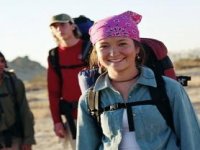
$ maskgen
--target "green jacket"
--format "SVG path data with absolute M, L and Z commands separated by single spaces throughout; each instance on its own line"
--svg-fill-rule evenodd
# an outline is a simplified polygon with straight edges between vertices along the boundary
M 29 107 L 25 92 L 25 88 L 23 82 L 19 79 L 12 73 L 12 75 L 10 76 L 6 73 L 5 72 L 3 79 L 3 80 L 0 86 L 0 133 L 5 130 L 12 126 L 16 123 L 16 121 L 20 122 L 19 125 L 20 125 L 20 129 L 18 129 L 19 127 L 16 126 L 17 129 L 15 131 L 18 131 L 22 130 L 23 136 L 21 137 L 22 141 L 22 144 L 35 144 L 34 133 L 34 118 L 32 113 Z M 11 79 L 12 76 L 12 78 L 14 82 L 15 91 L 14 93 L 13 86 Z M 0 138 L 1 140 L 3 137 Z M 16 97 L 16 98 L 13 97 L 17 96 Z M 22 133 L 17 133 L 20 134 Z

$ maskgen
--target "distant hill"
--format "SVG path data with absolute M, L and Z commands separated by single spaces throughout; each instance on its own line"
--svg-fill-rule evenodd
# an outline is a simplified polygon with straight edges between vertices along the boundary
M 47 72 L 45 67 L 44 67 L 39 63 L 35 61 L 31 60 L 30 60 L 28 56 L 24 56 L 26 57 L 18 57 L 12 61 L 8 63 L 9 68 L 14 69 L 14 70 L 18 77 L 24 81 L 29 81 L 37 79 L 35 78 L 39 79 L 44 80 L 42 79 L 46 78 L 46 72 Z

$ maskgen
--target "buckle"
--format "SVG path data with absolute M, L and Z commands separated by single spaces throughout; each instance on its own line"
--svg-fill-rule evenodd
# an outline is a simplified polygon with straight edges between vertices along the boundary
M 118 103 L 116 104 L 110 105 L 110 109 L 111 111 L 114 110 L 118 109 L 119 106 Z

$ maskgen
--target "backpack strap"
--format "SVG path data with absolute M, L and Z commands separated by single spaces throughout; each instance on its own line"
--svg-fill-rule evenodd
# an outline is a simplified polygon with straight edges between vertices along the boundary
M 59 63 L 59 62 L 58 47 L 54 48 L 49 51 L 49 61 L 57 74 L 59 77 L 61 81 L 62 84 L 62 79 L 63 81 L 61 71 Z
M 102 112 L 100 108 L 100 92 L 98 91 L 95 92 L 93 89 L 93 88 L 94 87 L 90 88 L 88 92 L 89 92 L 88 95 L 88 109 L 90 113 L 95 119 L 100 126 L 100 115 Z
M 89 40 L 85 40 L 83 41 L 82 52 L 82 60 L 87 66 L 89 63 L 89 58 L 92 48 L 92 44 Z
M 169 126 L 176 136 L 177 139 L 176 144 L 179 145 L 180 145 L 180 140 L 177 135 L 175 130 L 173 118 L 173 113 L 171 107 L 169 98 L 166 92 L 165 83 L 163 77 L 157 74 L 155 74 L 155 78 L 157 83 L 157 87 L 156 88 L 152 87 L 149 87 L 150 94 L 152 98 L 152 99 L 156 101 L 156 106 L 159 111 L 165 120 L 167 125 Z
M 162 76 L 158 75 L 155 74 L 157 85 L 157 87 L 156 88 L 152 87 L 149 86 L 149 88 L 150 94 L 153 100 L 159 101 L 162 103 L 157 103 L 157 105 L 156 105 L 159 111 L 162 115 L 164 119 L 165 119 L 168 126 L 175 132 L 175 130 L 173 120 L 173 115 L 168 96 L 166 93 L 165 84 L 163 79 Z

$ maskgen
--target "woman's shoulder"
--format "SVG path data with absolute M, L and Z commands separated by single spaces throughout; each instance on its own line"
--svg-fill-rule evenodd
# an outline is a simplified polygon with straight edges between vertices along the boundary
M 167 91 L 168 95 L 178 95 L 176 96 L 181 95 L 184 93 L 185 93 L 185 89 L 184 88 L 179 82 L 174 79 L 164 76 L 163 75 L 163 80 L 164 78 L 166 93 Z
M 165 76 L 163 76 L 163 78 L 165 82 L 166 86 L 173 87 L 178 87 L 182 86 L 178 81 L 169 77 Z

